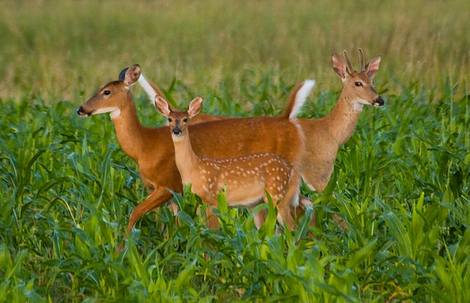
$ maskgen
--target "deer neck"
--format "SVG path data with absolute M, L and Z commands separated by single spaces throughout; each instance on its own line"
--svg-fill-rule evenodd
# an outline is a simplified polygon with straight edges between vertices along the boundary
M 119 113 L 112 116 L 112 120 L 114 124 L 117 138 L 120 145 L 123 151 L 129 156 L 135 160 L 139 158 L 143 145 L 143 128 L 138 119 L 136 109 L 134 104 L 129 94 L 125 96 L 127 99 L 123 106 L 119 108 Z
M 337 103 L 333 109 L 330 113 L 325 119 L 326 125 L 330 133 L 337 143 L 340 145 L 344 144 L 352 135 L 354 131 L 361 112 L 363 105 L 358 102 L 351 97 L 343 91 L 340 96 Z
M 177 139 L 173 138 L 174 145 L 175 151 L 175 159 L 176 165 L 179 171 L 182 178 L 183 184 L 192 183 L 191 176 L 192 172 L 197 171 L 197 166 L 199 162 L 199 158 L 193 151 L 191 143 L 188 129 L 182 137 Z

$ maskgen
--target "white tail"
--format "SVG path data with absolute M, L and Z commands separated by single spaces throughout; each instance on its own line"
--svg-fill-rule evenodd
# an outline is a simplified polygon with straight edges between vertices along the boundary
M 155 100 L 157 93 L 150 83 L 147 81 L 143 74 L 140 74 L 140 77 L 138 78 L 138 82 L 144 90 L 152 104 L 153 104 L 153 100 Z
M 293 119 L 297 116 L 307 99 L 307 98 L 311 92 L 315 85 L 315 80 L 307 80 L 303 82 L 303 83 L 299 88 L 296 93 L 293 106 L 291 111 L 289 114 L 289 119 Z
M 181 176 L 183 184 L 191 184 L 193 192 L 199 195 L 205 202 L 209 204 L 208 211 L 209 226 L 213 228 L 218 225 L 216 218 L 212 214 L 212 209 L 217 207 L 217 194 L 221 191 L 225 191 L 226 196 L 229 206 L 251 207 L 263 200 L 267 201 L 267 194 L 271 197 L 278 210 L 278 221 L 292 230 L 295 225 L 290 211 L 292 202 L 297 201 L 300 178 L 291 164 L 279 155 L 271 153 L 258 153 L 236 158 L 218 159 L 201 158 L 194 153 L 191 144 L 188 127 L 189 121 L 199 113 L 202 106 L 202 98 L 197 98 L 192 101 L 187 112 L 175 112 L 171 110 L 167 102 L 162 97 L 157 97 L 156 102 L 157 107 L 162 114 L 167 117 L 174 145 L 176 164 Z

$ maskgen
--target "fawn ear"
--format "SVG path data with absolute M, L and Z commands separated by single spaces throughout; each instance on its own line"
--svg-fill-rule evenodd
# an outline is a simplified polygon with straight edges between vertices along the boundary
M 342 80 L 346 79 L 347 71 L 347 66 L 343 59 L 338 54 L 334 54 L 331 58 L 331 61 L 333 69 L 338 75 Z
M 367 64 L 365 69 L 368 76 L 371 80 L 375 75 L 377 71 L 378 71 L 380 66 L 381 58 L 380 56 L 376 57 L 375 57 L 372 59 Z
M 156 106 L 159 112 L 163 114 L 166 117 L 170 116 L 171 110 L 167 101 L 160 96 L 156 96 L 155 103 Z
M 139 65 L 138 64 L 134 64 L 129 67 L 122 70 L 119 76 L 119 80 L 123 81 L 127 86 L 130 86 L 136 83 L 139 78 L 141 74 L 141 69 Z
M 201 97 L 197 97 L 191 101 L 189 107 L 188 112 L 189 118 L 193 118 L 195 116 L 199 114 L 202 108 L 202 104 L 203 100 Z

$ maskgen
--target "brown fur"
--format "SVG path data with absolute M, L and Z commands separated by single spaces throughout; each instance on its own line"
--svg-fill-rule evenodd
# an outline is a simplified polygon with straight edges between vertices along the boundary
M 143 127 L 138 120 L 135 108 L 129 90 L 130 82 L 122 81 L 115 81 L 106 85 L 94 96 L 81 106 L 78 112 L 82 115 L 92 115 L 94 111 L 101 108 L 112 107 L 119 109 L 120 115 L 112 119 L 114 124 L 117 138 L 124 152 L 136 161 L 143 181 L 153 192 L 132 211 L 128 226 L 128 233 L 139 218 L 147 212 L 161 205 L 170 199 L 171 195 L 168 189 L 178 192 L 182 190 L 181 179 L 174 160 L 174 151 L 168 127 L 152 128 Z M 287 119 L 278 117 L 259 117 L 255 118 L 241 118 L 197 124 L 190 127 L 191 133 L 191 142 L 196 154 L 206 157 L 218 159 L 230 158 L 258 153 L 274 153 L 281 156 L 292 165 L 297 166 L 300 162 L 300 154 L 303 149 L 300 132 L 294 124 Z M 106 90 L 110 91 L 110 95 L 103 95 Z
M 323 191 L 331 176 L 338 149 L 352 135 L 359 116 L 353 102 L 358 96 L 372 104 L 377 96 L 372 84 L 372 79 L 379 66 L 380 58 L 374 58 L 360 72 L 348 71 L 343 60 L 336 55 L 332 58 L 334 69 L 343 80 L 343 90 L 336 106 L 328 116 L 314 120 L 301 119 L 292 121 L 286 119 L 294 105 L 295 95 L 301 86 L 296 87 L 291 95 L 287 111 L 284 117 L 231 119 L 191 126 L 191 142 L 196 154 L 221 159 L 265 152 L 276 153 L 295 166 L 300 165 L 299 171 L 306 182 L 317 191 Z M 129 219 L 128 232 L 132 229 L 136 221 L 147 212 L 159 206 L 172 197 L 168 190 L 181 191 L 181 180 L 175 163 L 171 140 L 166 127 L 158 128 L 145 128 L 139 123 L 129 91 L 133 79 L 112 82 L 105 86 L 93 97 L 88 100 L 79 110 L 79 114 L 90 115 L 96 109 L 111 106 L 118 106 L 121 115 L 113 119 L 117 137 L 124 151 L 137 161 L 143 182 L 154 191 L 134 209 Z M 365 82 L 368 91 L 359 96 L 354 86 L 354 78 Z M 199 115 L 192 123 L 223 119 L 224 117 L 205 115 Z M 102 94 L 107 89 L 113 90 L 109 98 Z M 163 95 L 160 89 L 153 87 L 159 95 Z M 302 132 L 298 132 L 297 125 Z M 305 137 L 305 147 L 303 142 Z
M 376 105 L 379 100 L 383 102 L 375 90 L 372 81 L 376 71 L 379 69 L 380 58 L 374 58 L 366 65 L 361 64 L 361 69 L 359 72 L 352 70 L 350 64 L 337 55 L 332 56 L 332 65 L 334 70 L 342 80 L 343 88 L 339 98 L 333 110 L 325 117 L 318 119 L 300 119 L 296 120 L 304 135 L 305 141 L 305 146 L 304 155 L 301 161 L 301 174 L 305 182 L 311 187 L 320 192 L 325 189 L 333 172 L 334 164 L 340 146 L 346 142 L 352 135 L 362 110 L 362 105 Z M 362 100 L 363 104 L 357 104 L 357 100 Z M 355 86 L 359 80 L 362 86 Z
M 288 162 L 277 154 L 269 153 L 256 153 L 241 157 L 226 158 L 222 160 L 199 157 L 193 150 L 190 139 L 188 124 L 191 119 L 198 114 L 202 105 L 202 98 L 196 98 L 191 102 L 188 112 L 183 113 L 171 111 L 168 104 L 162 97 L 157 97 L 157 106 L 161 113 L 169 119 L 169 126 L 172 133 L 176 164 L 182 178 L 182 184 L 191 184 L 193 192 L 199 195 L 209 206 L 209 226 L 215 228 L 217 221 L 213 218 L 211 209 L 217 207 L 217 196 L 220 191 L 224 190 L 229 206 L 235 206 L 250 207 L 257 204 L 267 192 L 277 207 L 281 222 L 286 224 L 291 231 L 294 227 L 294 222 L 290 212 L 290 206 L 294 197 L 298 195 L 298 191 L 300 180 L 299 176 Z

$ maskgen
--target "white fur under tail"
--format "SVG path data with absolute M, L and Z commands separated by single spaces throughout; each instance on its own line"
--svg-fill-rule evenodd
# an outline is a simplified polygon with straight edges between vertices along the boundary
M 315 85 L 315 80 L 305 80 L 301 88 L 298 90 L 295 98 L 295 102 L 291 112 L 289 116 L 289 119 L 293 119 L 295 118 L 306 101 L 308 96 L 311 92 Z
M 138 82 L 141 87 L 142 87 L 149 98 L 151 103 L 154 104 L 157 94 L 156 92 L 150 84 L 145 78 L 142 73 L 138 79 Z

